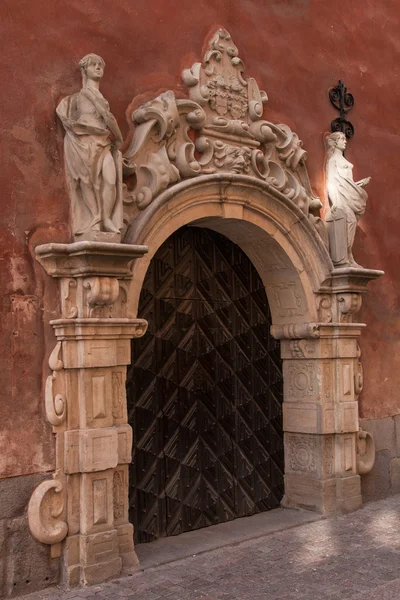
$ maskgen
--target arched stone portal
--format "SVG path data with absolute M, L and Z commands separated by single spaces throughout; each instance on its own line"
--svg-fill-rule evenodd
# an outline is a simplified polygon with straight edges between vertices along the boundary
M 267 184 L 242 175 L 225 175 L 219 174 L 196 178 L 177 185 L 163 193 L 137 220 L 134 229 L 126 235 L 131 243 L 148 245 L 149 253 L 134 265 L 130 302 L 131 315 L 135 317 L 143 280 L 150 261 L 163 242 L 182 225 L 203 226 L 223 234 L 243 249 L 255 266 L 265 286 L 272 314 L 272 333 L 281 343 L 284 379 L 285 483 L 284 505 L 300 506 L 323 512 L 353 510 L 361 505 L 360 483 L 356 463 L 356 447 L 358 427 L 357 399 L 362 378 L 359 356 L 358 339 L 362 325 L 351 325 L 351 317 L 360 305 L 360 296 L 354 293 L 354 283 L 347 283 L 348 273 L 332 279 L 332 265 L 325 246 L 309 219 L 293 203 Z M 346 282 L 350 292 L 345 294 Z M 360 277 L 354 272 L 356 282 Z
M 324 513 L 354 510 L 361 505 L 360 475 L 372 467 L 374 454 L 370 435 L 359 431 L 357 401 L 363 381 L 358 340 L 363 324 L 353 322 L 368 282 L 383 273 L 352 266 L 334 268 L 328 252 L 325 225 L 317 215 L 321 202 L 313 195 L 305 166 L 306 154 L 297 136 L 288 127 L 261 120 L 266 97 L 252 78 L 243 79 L 244 67 L 228 33 L 222 29 L 211 39 L 202 64 L 197 63 L 182 75 L 191 99 L 177 99 L 170 90 L 131 114 L 135 127 L 124 154 L 125 185 L 124 192 L 125 226 L 123 244 L 107 241 L 117 234 L 89 231 L 91 241 L 38 246 L 35 255 L 48 274 L 60 280 L 61 315 L 51 323 L 58 341 L 49 359 L 51 373 L 45 381 L 46 415 L 56 435 L 56 470 L 52 480 L 43 482 L 33 493 L 29 507 L 29 522 L 33 536 L 51 546 L 52 556 L 63 556 L 63 579 L 71 585 L 94 583 L 118 574 L 123 566 L 137 567 L 132 527 L 128 519 L 128 466 L 131 461 L 132 430 L 127 423 L 125 385 L 131 338 L 143 336 L 147 324 L 137 313 L 141 288 L 149 262 L 163 242 L 183 225 L 206 227 L 224 235 L 241 247 L 255 266 L 265 286 L 272 315 L 271 335 L 280 340 L 284 383 L 283 421 L 285 456 L 285 506 L 304 507 Z

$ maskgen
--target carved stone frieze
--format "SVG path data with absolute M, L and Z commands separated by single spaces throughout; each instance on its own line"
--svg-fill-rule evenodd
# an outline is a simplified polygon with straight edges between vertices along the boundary
M 317 365 L 316 361 L 287 361 L 285 363 L 287 379 L 287 397 L 291 399 L 293 398 L 308 397 L 316 397 L 318 393 Z
M 279 316 L 284 317 L 292 317 L 303 316 L 305 311 L 302 295 L 295 282 L 288 281 L 274 284 L 269 287 L 272 293 L 272 300 L 276 305 Z
M 128 473 L 125 467 L 120 467 L 114 471 L 113 488 L 113 501 L 114 521 L 117 525 L 125 519 L 125 523 L 128 509 L 127 497 L 128 481 Z
M 125 385 L 125 381 L 126 373 L 121 370 L 112 370 L 112 413 L 113 417 L 116 422 L 120 422 L 125 417 L 126 409 Z
M 316 436 L 303 434 L 296 434 L 292 433 L 286 435 L 287 445 L 286 449 L 287 455 L 288 471 L 297 472 L 304 472 L 312 474 L 317 473 L 317 440 Z
M 297 339 L 290 342 L 290 347 L 293 358 L 305 358 L 306 354 L 307 346 L 307 341 L 303 339 L 297 340 Z

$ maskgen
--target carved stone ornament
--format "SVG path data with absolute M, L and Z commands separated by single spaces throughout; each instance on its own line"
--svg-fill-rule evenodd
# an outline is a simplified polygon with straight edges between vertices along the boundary
M 326 220 L 327 225 L 331 257 L 335 266 L 352 266 L 359 267 L 353 257 L 352 251 L 357 223 L 366 211 L 367 193 L 363 188 L 369 183 L 370 177 L 354 182 L 352 172 L 353 166 L 343 155 L 347 143 L 345 134 L 338 131 L 329 135 L 326 140 L 327 146 L 326 175 L 327 194 L 331 208 Z
M 370 472 L 375 464 L 375 444 L 374 439 L 371 433 L 364 431 L 360 427 L 360 431 L 358 432 L 357 449 L 357 470 L 360 475 L 364 475 Z
M 110 111 L 109 104 L 99 90 L 99 83 L 104 73 L 105 62 L 102 58 L 94 54 L 88 54 L 79 63 L 82 74 L 82 87 L 81 91 L 63 99 L 57 107 L 57 113 L 65 129 L 64 154 L 66 175 L 71 202 L 72 225 L 74 241 L 86 240 L 119 242 L 123 222 L 122 201 L 122 156 L 118 148 L 122 142 L 122 136 L 116 120 Z
M 55 479 L 43 481 L 34 491 L 30 499 L 28 507 L 28 520 L 30 529 L 33 536 L 42 543 L 52 545 L 57 544 L 67 537 L 68 529 L 67 523 L 62 518 L 64 510 L 64 495 L 65 491 L 61 482 Z
M 63 363 L 59 356 L 61 352 L 61 342 L 58 342 L 49 359 L 49 365 L 53 370 L 53 374 L 47 377 L 45 389 L 45 398 L 46 416 L 49 422 L 55 427 L 62 425 L 66 418 L 66 411 L 67 409 L 65 395 L 65 385 L 63 369 Z M 58 389 L 56 391 L 55 389 L 57 385 Z
M 262 119 L 264 107 L 267 102 L 267 94 L 259 89 L 255 79 L 244 76 L 244 65 L 228 32 L 221 28 L 210 41 L 202 63 L 197 63 L 182 73 L 183 82 L 188 89 L 190 99 L 177 99 L 172 91 L 168 91 L 134 111 L 131 116 L 135 129 L 130 143 L 124 154 L 124 170 L 127 185 L 124 197 L 125 213 L 124 220 L 129 223 L 155 199 L 165 189 L 180 180 L 206 174 L 221 173 L 240 174 L 264 180 L 291 200 L 305 213 L 322 237 L 326 239 L 325 225 L 318 216 L 321 201 L 313 195 L 305 165 L 307 155 L 298 136 L 283 124 L 277 125 Z

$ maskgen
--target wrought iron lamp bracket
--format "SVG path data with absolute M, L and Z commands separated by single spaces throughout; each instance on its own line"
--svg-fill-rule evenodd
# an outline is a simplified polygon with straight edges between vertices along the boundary
M 330 127 L 332 132 L 340 131 L 345 134 L 346 138 L 348 139 L 354 136 L 354 128 L 351 122 L 347 118 L 347 113 L 354 107 L 354 98 L 352 94 L 348 92 L 342 80 L 339 80 L 338 84 L 334 87 L 330 88 L 329 93 L 329 99 L 332 105 L 340 112 L 340 116 L 331 121 Z

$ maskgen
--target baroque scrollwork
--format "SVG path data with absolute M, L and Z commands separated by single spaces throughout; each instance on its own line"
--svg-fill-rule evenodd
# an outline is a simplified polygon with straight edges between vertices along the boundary
M 117 299 L 119 295 L 119 284 L 118 279 L 111 277 L 91 277 L 83 280 L 83 286 L 86 291 L 86 302 L 90 308 L 89 315 L 91 317 L 95 316 L 96 310 L 101 309 L 104 307 L 111 307 Z
M 182 79 L 189 92 L 189 100 L 177 99 L 173 91 L 167 91 L 130 114 L 134 129 L 124 154 L 125 192 L 124 197 L 125 221 L 130 222 L 156 198 L 167 187 L 183 179 L 216 172 L 246 175 L 264 180 L 273 188 L 295 203 L 310 219 L 311 223 L 324 239 L 325 226 L 317 214 L 321 205 L 320 200 L 313 195 L 305 165 L 307 155 L 298 136 L 286 125 L 272 123 L 263 119 L 264 106 L 267 102 L 267 93 L 261 91 L 253 78 L 244 76 L 245 67 L 227 30 L 221 29 L 210 40 L 202 63 L 196 63 L 189 69 L 183 70 Z
M 66 418 L 66 414 L 67 408 L 65 392 L 65 385 L 63 369 L 63 363 L 60 357 L 61 351 L 61 342 L 58 342 L 50 356 L 49 361 L 49 365 L 53 372 L 52 374 L 47 377 L 45 388 L 45 401 L 46 417 L 53 427 L 58 427 L 63 424 Z
M 331 295 L 318 295 L 316 301 L 319 319 L 320 319 L 321 323 L 329 323 L 333 321 L 333 300 Z
M 34 491 L 30 499 L 28 507 L 28 520 L 30 529 L 33 536 L 42 543 L 53 545 L 58 543 L 66 538 L 68 531 L 68 525 L 62 518 L 64 510 L 64 497 L 65 491 L 61 482 L 57 480 L 53 479 L 43 481 Z
M 53 374 L 47 377 L 45 391 L 45 397 L 46 415 L 48 420 L 54 427 L 58 427 L 65 421 L 66 415 L 66 406 L 65 395 L 62 393 L 55 393 L 53 389 L 57 379 L 64 378 L 55 372 Z
M 359 344 L 357 342 L 357 359 L 355 369 L 354 380 L 354 384 L 355 396 L 358 397 L 363 389 L 363 384 L 364 380 L 363 373 L 363 367 L 361 361 L 361 349 Z
M 362 298 L 361 294 L 355 293 L 343 293 L 337 296 L 338 305 L 339 317 L 340 322 L 347 323 L 352 322 L 353 316 L 360 310 L 362 303 Z
M 64 278 L 61 282 L 61 300 L 63 316 L 68 319 L 73 319 L 77 317 L 79 312 L 77 304 L 77 283 L 76 279 L 72 278 Z
M 357 438 L 357 470 L 360 475 L 365 475 L 371 471 L 375 463 L 375 442 L 373 437 L 371 433 L 365 431 L 360 428 Z

